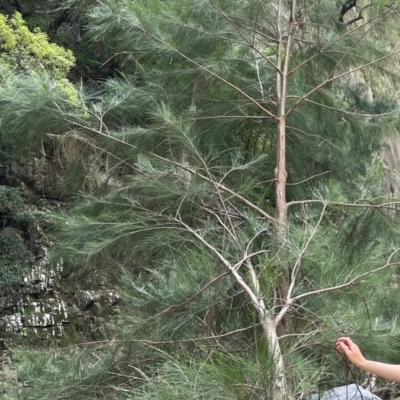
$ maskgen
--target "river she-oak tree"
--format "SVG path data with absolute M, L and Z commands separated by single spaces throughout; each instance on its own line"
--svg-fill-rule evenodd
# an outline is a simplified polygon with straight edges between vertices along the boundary
M 81 276 L 91 271 L 111 275 L 124 300 L 118 328 L 109 329 L 109 340 L 48 352 L 22 349 L 17 352 L 20 377 L 29 384 L 8 393 L 9 399 L 272 399 L 277 400 L 300 399 L 343 382 L 364 380 L 364 376 L 350 369 L 334 348 L 335 338 L 346 335 L 356 338 L 368 356 L 399 364 L 398 275 L 400 260 L 398 201 L 382 184 L 388 173 L 381 156 L 386 139 L 396 137 L 398 129 L 399 6 L 397 1 L 348 2 L 229 0 L 101 0 L 89 7 L 87 34 L 94 43 L 103 45 L 118 62 L 118 75 L 90 86 L 78 85 L 76 98 L 53 88 L 51 74 L 9 76 L 0 94 L 1 128 L 14 135 L 17 147 L 37 144 L 50 135 L 72 135 L 84 145 L 101 176 L 96 186 L 82 184 L 79 193 L 71 193 L 71 204 L 65 212 L 48 211 L 56 242 L 54 257 L 62 257 L 68 269 Z M 14 96 L 15 88 L 24 88 L 23 95 Z

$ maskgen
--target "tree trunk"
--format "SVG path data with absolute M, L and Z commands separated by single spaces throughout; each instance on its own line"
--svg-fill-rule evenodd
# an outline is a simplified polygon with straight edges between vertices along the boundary
M 286 198 L 286 183 L 287 179 L 286 160 L 286 108 L 287 86 L 289 71 L 289 64 L 292 42 L 292 38 L 297 26 L 295 19 L 296 7 L 296 0 L 292 0 L 289 25 L 284 54 L 284 62 L 282 62 L 282 53 L 284 45 L 284 37 L 281 32 L 282 2 L 279 0 L 278 9 L 278 29 L 277 80 L 276 84 L 278 105 L 277 109 L 276 166 L 274 173 L 275 181 L 276 221 L 275 227 L 277 248 L 280 249 L 279 259 L 281 260 L 280 270 L 281 272 L 278 287 L 278 296 L 281 307 L 284 307 L 288 298 L 290 283 L 290 268 L 286 261 L 287 257 L 287 251 L 286 247 L 288 210 Z M 275 390 L 274 399 L 290 399 L 291 396 L 283 359 L 278 340 L 278 334 L 290 333 L 292 325 L 290 319 L 285 318 L 277 322 L 266 317 L 264 331 L 266 334 L 269 346 L 272 347 L 271 351 L 275 364 Z
M 290 391 L 287 382 L 283 357 L 279 343 L 276 324 L 272 318 L 267 315 L 265 315 L 262 322 L 262 328 L 268 344 L 269 352 L 273 359 L 275 372 L 274 379 L 273 400 L 286 400 L 290 399 Z

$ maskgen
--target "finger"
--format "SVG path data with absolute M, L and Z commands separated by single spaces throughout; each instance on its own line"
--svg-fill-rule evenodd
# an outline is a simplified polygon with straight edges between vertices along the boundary
M 350 348 L 354 346 L 355 345 L 354 342 L 349 338 L 347 337 L 343 337 L 338 339 L 337 343 L 343 343 Z
M 338 346 L 340 350 L 344 352 L 346 355 L 350 353 L 351 351 L 351 350 L 345 343 L 341 342 L 340 342 Z

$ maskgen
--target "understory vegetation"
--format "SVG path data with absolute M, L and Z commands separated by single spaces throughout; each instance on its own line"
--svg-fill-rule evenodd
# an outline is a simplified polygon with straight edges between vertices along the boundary
M 0 104 L 0 153 L 11 159 L 41 150 L 50 141 L 64 158 L 67 208 L 45 210 L 55 244 L 52 254 L 55 264 L 63 260 L 64 270 L 77 278 L 107 276 L 111 284 L 122 296 L 121 312 L 113 328 L 104 329 L 105 340 L 49 349 L 20 347 L 11 349 L 21 385 L 11 384 L 5 390 L 4 399 L 42 400 L 147 399 L 252 399 L 295 400 L 350 382 L 364 383 L 368 376 L 351 368 L 333 346 L 339 336 L 352 336 L 369 358 L 400 364 L 400 300 L 399 296 L 400 236 L 397 191 L 384 185 L 390 173 L 381 154 L 388 140 L 396 140 L 399 128 L 399 76 L 400 46 L 398 1 L 348 2 L 229 0 L 87 0 L 66 2 L 47 26 L 47 35 L 38 30 L 29 31 L 21 13 L 0 18 L 1 73 Z M 9 280 L 29 264 L 29 252 L 17 248 L 19 260 L 9 260 L 8 245 L 17 238 L 11 234 L 0 236 L 1 277 L 11 261 Z M 90 58 L 88 69 L 106 65 L 109 69 L 80 80 L 73 74 L 75 62 L 81 63 Z M 17 192 L 0 191 L 0 212 Z M 79 42 L 67 27 L 83 27 Z

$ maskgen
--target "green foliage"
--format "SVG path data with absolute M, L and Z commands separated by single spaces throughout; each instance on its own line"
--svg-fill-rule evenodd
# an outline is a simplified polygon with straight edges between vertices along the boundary
M 71 51 L 62 48 L 48 41 L 47 35 L 37 29 L 33 32 L 30 31 L 20 13 L 15 13 L 11 18 L 0 14 L 0 30 L 1 50 L 0 65 L 12 70 L 27 73 L 45 70 L 52 73 L 56 79 L 63 81 L 66 77 L 70 68 L 74 65 L 74 57 Z
M 75 61 L 73 53 L 49 41 L 47 35 L 36 28 L 30 31 L 21 15 L 17 12 L 11 16 L 0 15 L 0 66 L 1 70 L 0 77 L 3 88 L 3 97 L 1 101 L 4 108 L 6 102 L 15 102 L 17 97 L 23 98 L 27 96 L 17 82 L 21 82 L 37 94 L 47 90 L 48 86 L 43 81 L 39 83 L 36 78 L 34 86 L 29 87 L 29 80 L 42 74 L 52 78 L 51 90 L 62 94 L 72 103 L 76 105 L 80 103 L 79 95 L 75 87 L 67 80 L 67 76 Z M 12 157 L 18 137 L 11 129 L 4 129 L 4 120 L 0 131 L 0 155 L 4 166 Z M 30 116 L 22 116 L 27 124 L 40 123 L 32 120 Z M 6 98 L 4 96 L 8 84 L 15 85 L 12 89 L 12 93 L 7 93 Z M 44 112 L 42 100 L 40 101 L 41 108 Z M 25 128 L 26 132 L 31 130 Z M 19 91 L 20 96 L 16 95 Z M 48 92 L 45 97 L 48 98 Z
M 1 284 L 5 286 L 19 285 L 23 283 L 23 276 L 32 264 L 34 260 L 34 256 L 27 248 L 24 242 L 17 232 L 9 228 L 7 228 L 0 232 L 0 274 Z
M 74 273 L 109 272 L 124 297 L 123 323 L 111 333 L 116 338 L 102 354 L 75 353 L 67 360 L 56 354 L 39 363 L 44 354 L 18 352 L 22 379 L 32 383 L 32 389 L 18 391 L 21 399 L 70 397 L 75 399 L 124 398 L 272 399 L 274 388 L 274 360 L 248 292 L 257 291 L 273 318 L 285 304 L 280 288 L 286 268 L 297 300 L 291 307 L 288 328 L 279 338 L 287 375 L 291 380 L 294 395 L 302 396 L 341 382 L 344 365 L 332 349 L 336 337 L 348 334 L 358 339 L 371 357 L 398 363 L 399 307 L 396 301 L 398 277 L 393 269 L 382 267 L 389 262 L 398 263 L 399 222 L 380 184 L 386 171 L 377 153 L 385 137 L 395 134 L 399 123 L 396 101 L 382 94 L 378 79 L 398 85 L 398 77 L 392 72 L 396 57 L 390 63 L 374 62 L 389 56 L 391 49 L 376 42 L 376 36 L 398 28 L 393 18 L 372 5 L 368 13 L 376 22 L 375 29 L 338 25 L 338 10 L 334 3 L 302 4 L 298 16 L 308 22 L 300 25 L 288 62 L 289 75 L 286 111 L 288 190 L 288 228 L 283 236 L 273 217 L 276 210 L 274 169 L 276 162 L 275 130 L 276 86 L 277 39 L 269 38 L 280 30 L 271 19 L 275 6 L 254 1 L 127 1 L 108 0 L 91 9 L 91 36 L 123 58 L 120 79 L 111 79 L 96 89 L 79 88 L 81 103 L 73 104 L 50 76 L 12 77 L 0 91 L 1 127 L 23 141 L 39 142 L 49 132 L 61 135 L 74 130 L 82 142 L 97 150 L 94 165 L 103 167 L 98 190 L 81 194 L 68 211 L 46 213 L 54 227 L 58 253 Z M 362 67 L 377 79 L 364 82 L 378 93 L 370 99 L 364 95 L 362 78 L 354 85 L 347 74 Z M 23 89 L 23 95 L 10 96 L 14 87 Z M 233 277 L 234 270 L 246 284 Z M 369 344 L 373 336 L 380 345 Z
M 19 213 L 23 210 L 24 206 L 24 201 L 19 190 L 15 188 L 7 186 L 0 186 L 0 211 L 3 215 L 6 214 L 14 215 Z
M 0 280 L 2 285 L 7 286 L 18 285 L 23 283 L 23 276 L 34 261 L 34 257 L 32 253 L 27 247 L 17 228 L 24 218 L 25 204 L 20 191 L 14 188 L 6 186 L 0 186 L 0 222 L 2 225 L 0 232 Z

